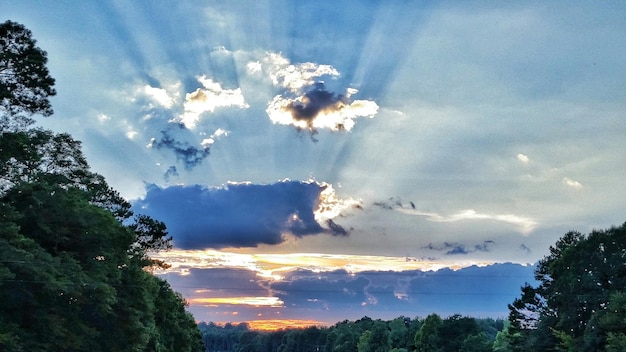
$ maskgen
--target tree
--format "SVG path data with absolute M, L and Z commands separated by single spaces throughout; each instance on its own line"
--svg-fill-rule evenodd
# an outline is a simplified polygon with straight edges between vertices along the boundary
M 420 328 L 415 336 L 415 344 L 417 352 L 436 352 L 441 351 L 440 344 L 439 330 L 442 326 L 443 322 L 440 316 L 436 314 L 429 314 L 424 320 Z
M 438 330 L 439 345 L 443 351 L 457 351 L 461 350 L 467 337 L 473 335 L 479 335 L 480 330 L 474 318 L 468 317 L 464 317 L 458 314 L 455 314 L 443 320 L 441 325 Z
M 0 130 L 15 129 L 23 128 L 33 123 L 31 116 L 35 114 L 41 114 L 49 117 L 53 112 L 48 97 L 55 95 L 54 85 L 55 81 L 50 75 L 47 66 L 47 53 L 36 46 L 36 42 L 32 37 L 32 33 L 21 24 L 9 21 L 0 24 Z
M 482 333 L 477 334 L 473 334 L 469 335 L 465 338 L 459 351 L 464 352 L 492 352 L 492 344 L 486 336 Z
M 582 351 L 598 351 L 622 345 L 620 335 L 623 331 L 626 310 L 621 308 L 626 300 L 621 297 L 626 287 L 626 223 L 620 227 L 613 227 L 607 230 L 594 230 L 586 236 L 574 231 L 565 234 L 555 245 L 550 247 L 550 254 L 541 260 L 536 268 L 535 275 L 540 284 L 536 287 L 525 285 L 521 298 L 515 300 L 511 306 L 510 344 L 517 350 L 527 350 L 544 351 L 556 349 Z M 523 315 L 523 309 L 528 306 L 533 307 L 531 315 Z
M 389 322 L 389 336 L 392 347 L 397 348 L 408 348 L 408 343 L 407 339 L 409 330 L 408 327 L 411 321 L 410 318 L 404 317 L 399 317 Z
M 358 352 L 373 352 L 373 350 L 371 346 L 370 345 L 370 341 L 372 337 L 372 332 L 369 330 L 365 330 L 361 335 L 358 342 L 357 347 Z

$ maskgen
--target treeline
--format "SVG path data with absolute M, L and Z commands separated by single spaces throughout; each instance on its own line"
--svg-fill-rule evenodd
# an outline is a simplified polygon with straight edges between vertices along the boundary
M 333 351 L 337 352 L 416 351 L 491 351 L 497 335 L 505 327 L 505 320 L 479 319 L 454 315 L 443 319 L 434 313 L 424 319 L 401 317 L 388 321 L 365 317 L 356 321 L 344 321 L 329 327 L 311 327 L 303 329 L 289 329 L 270 332 L 251 331 L 245 323 L 220 325 L 203 323 L 199 325 L 207 352 L 302 352 Z
M 107 184 L 101 175 L 91 172 L 82 152 L 80 143 L 67 135 L 31 127 L 34 114 L 51 115 L 53 111 L 47 97 L 54 95 L 53 82 L 46 67 L 46 53 L 36 46 L 30 31 L 18 23 L 7 21 L 0 24 L 0 351 L 203 351 L 201 336 L 193 317 L 185 310 L 185 300 L 165 282 L 149 273 L 151 269 L 166 264 L 149 258 L 148 253 L 170 248 L 171 242 L 163 223 L 145 216 L 133 214 L 129 203 Z

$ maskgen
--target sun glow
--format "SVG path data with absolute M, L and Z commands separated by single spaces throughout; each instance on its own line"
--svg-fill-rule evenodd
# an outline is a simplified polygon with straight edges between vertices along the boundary
M 284 302 L 276 297 L 205 297 L 201 298 L 191 298 L 187 300 L 190 305 L 199 305 L 212 307 L 236 305 L 243 305 L 257 307 L 269 307 L 278 308 L 284 306 Z
M 327 324 L 318 321 L 312 320 L 288 320 L 290 319 L 281 320 L 275 319 L 277 320 L 253 320 L 247 322 L 250 328 L 250 329 L 260 331 L 274 331 L 284 329 L 294 329 L 305 328 L 313 326 L 323 326 Z
M 409 270 L 435 271 L 444 268 L 450 268 L 455 270 L 472 265 L 488 265 L 493 263 L 471 261 L 450 263 L 431 261 L 423 261 L 415 258 L 403 257 L 356 255 L 309 253 L 239 253 L 235 251 L 244 251 L 236 249 L 218 251 L 214 250 L 174 250 L 158 253 L 152 257 L 167 262 L 171 267 L 160 272 L 161 274 L 170 273 L 182 274 L 193 268 L 200 269 L 223 268 L 243 269 L 253 271 L 260 277 L 276 281 L 281 280 L 284 274 L 294 270 L 302 269 L 317 272 L 330 272 L 340 270 L 344 270 L 349 273 L 356 273 L 368 271 L 392 271 L 397 272 Z

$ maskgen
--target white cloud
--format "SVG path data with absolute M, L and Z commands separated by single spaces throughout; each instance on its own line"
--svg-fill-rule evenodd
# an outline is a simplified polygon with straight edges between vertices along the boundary
M 246 67 L 248 74 L 256 74 L 261 72 L 262 70 L 262 66 L 261 62 L 257 61 L 253 61 L 255 62 L 249 62 L 246 66 Z
M 172 108 L 174 103 L 174 99 L 170 96 L 166 90 L 162 88 L 157 88 L 147 85 L 143 87 L 143 92 L 149 97 L 163 107 L 168 109 Z
M 189 129 L 193 129 L 199 120 L 202 113 L 207 112 L 213 112 L 216 108 L 223 107 L 235 107 L 245 109 L 249 107 L 245 100 L 240 88 L 232 89 L 225 89 L 218 83 L 203 75 L 198 77 L 198 81 L 203 85 L 204 89 L 198 88 L 194 92 L 186 94 L 184 105 L 184 111 L 179 120 Z
M 567 186 L 576 189 L 582 189 L 583 187 L 583 185 L 579 182 L 566 177 L 563 178 L 563 183 Z
M 450 222 L 456 222 L 466 220 L 489 220 L 507 223 L 516 226 L 519 232 L 525 235 L 527 235 L 535 229 L 538 225 L 537 221 L 531 218 L 512 214 L 493 214 L 479 213 L 472 209 L 463 210 L 454 214 L 446 216 L 431 212 L 423 212 L 418 210 L 403 208 L 399 209 L 405 213 L 417 215 L 425 216 L 428 221 L 445 223 Z
M 313 118 L 299 118 L 294 113 L 293 106 L 306 106 L 307 102 L 306 96 L 299 97 L 295 99 L 285 98 L 284 96 L 278 95 L 269 103 L 266 111 L 272 122 L 276 124 L 291 125 L 301 129 L 319 129 L 342 130 L 349 131 L 354 127 L 355 123 L 354 119 L 361 117 L 366 117 L 373 118 L 378 111 L 379 107 L 374 101 L 362 100 L 357 100 L 353 101 L 348 104 L 338 101 L 322 109 Z
M 126 133 L 127 138 L 132 140 L 138 133 L 137 131 L 131 130 Z
M 286 88 L 295 94 L 299 92 L 304 88 L 309 86 L 315 83 L 317 78 L 327 75 L 330 76 L 339 76 L 339 72 L 335 68 L 330 65 L 319 65 L 315 63 L 308 62 L 297 64 L 291 64 L 289 60 L 278 53 L 269 52 L 261 61 L 272 81 L 274 85 Z M 260 65 L 254 63 L 249 63 L 248 68 L 250 71 L 250 64 L 252 64 L 252 68 L 259 69 Z
M 528 156 L 524 154 L 520 153 L 518 154 L 517 155 L 517 160 L 524 164 L 529 164 L 530 160 Z
M 324 182 L 319 185 L 324 188 L 319 197 L 319 202 L 314 212 L 315 220 L 319 223 L 323 223 L 328 220 L 333 219 L 341 215 L 344 211 L 348 209 L 362 206 L 362 201 L 349 198 L 342 199 L 338 197 L 332 185 Z
M 203 139 L 200 144 L 205 149 L 210 147 L 214 144 L 216 140 L 220 138 L 220 137 L 227 136 L 229 132 L 223 129 L 219 128 L 213 133 L 213 134 L 208 137 Z

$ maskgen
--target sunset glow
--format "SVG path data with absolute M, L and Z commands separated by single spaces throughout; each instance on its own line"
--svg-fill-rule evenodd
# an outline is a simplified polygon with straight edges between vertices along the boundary
M 244 305 L 256 307 L 281 307 L 285 304 L 279 298 L 275 297 L 212 297 L 208 298 L 191 298 L 187 300 L 190 305 L 201 305 L 215 307 L 225 305 L 225 306 L 238 305 Z
M 329 323 L 323 323 L 318 321 L 310 320 L 296 320 L 286 319 L 284 320 L 252 320 L 247 322 L 249 326 L 252 330 L 263 331 L 272 331 L 284 329 L 304 328 L 312 326 L 325 326 Z
M 158 253 L 153 256 L 171 265 L 168 269 L 161 271 L 161 273 L 174 272 L 180 273 L 189 268 L 220 268 L 224 267 L 245 269 L 255 272 L 262 277 L 279 280 L 282 273 L 299 269 L 304 269 L 316 272 L 325 272 L 341 270 L 351 273 L 355 273 L 367 271 L 389 271 L 420 270 L 424 271 L 437 270 L 444 268 L 458 269 L 473 265 L 485 266 L 491 264 L 487 262 L 478 262 L 472 261 L 451 263 L 431 261 L 422 261 L 407 257 L 367 256 L 308 253 L 265 254 L 261 253 L 249 254 L 222 251 L 206 250 L 202 251 L 173 250 Z

